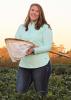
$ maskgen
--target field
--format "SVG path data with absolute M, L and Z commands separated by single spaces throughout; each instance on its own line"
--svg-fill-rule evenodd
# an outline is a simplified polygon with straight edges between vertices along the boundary
M 57 64 L 53 65 L 52 66 L 52 74 L 49 81 L 49 91 L 47 96 L 45 100 L 71 100 L 71 65 L 67 64 L 69 65 L 59 64 L 55 65 Z M 41 100 L 37 98 L 40 98 L 39 97 L 39 96 L 37 97 L 37 95 L 33 87 L 33 83 L 31 86 L 32 87 L 30 87 L 28 92 L 24 94 L 20 94 L 16 92 L 16 75 L 18 68 L 19 67 L 0 67 L 0 100 Z

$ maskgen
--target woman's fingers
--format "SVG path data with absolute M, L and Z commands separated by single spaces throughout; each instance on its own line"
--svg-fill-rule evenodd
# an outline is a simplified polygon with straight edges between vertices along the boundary
M 31 49 L 28 49 L 26 53 L 27 55 L 32 54 L 33 48 L 29 48 Z
M 26 54 L 28 55 L 32 54 L 33 50 L 33 48 L 35 48 L 39 46 L 35 45 L 34 46 L 27 50 Z

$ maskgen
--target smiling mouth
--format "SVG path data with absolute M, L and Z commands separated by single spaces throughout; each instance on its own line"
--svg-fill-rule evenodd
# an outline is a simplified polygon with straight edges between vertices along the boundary
M 36 17 L 36 15 L 35 14 L 31 14 L 31 16 Z

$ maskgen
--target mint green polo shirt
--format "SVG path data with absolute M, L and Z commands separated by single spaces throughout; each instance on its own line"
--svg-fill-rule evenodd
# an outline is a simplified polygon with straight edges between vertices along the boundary
M 38 30 L 35 29 L 35 24 L 34 23 L 30 23 L 28 27 L 28 31 L 25 31 L 25 28 L 23 24 L 20 25 L 17 31 L 15 36 L 17 39 L 26 40 L 32 42 L 39 47 L 34 48 L 34 54 L 31 54 L 22 58 L 21 59 L 19 63 L 19 66 L 25 68 L 38 68 L 43 66 L 47 64 L 48 64 L 49 60 L 50 60 L 49 53 L 47 53 L 51 50 L 53 39 L 52 34 L 52 30 L 49 28 L 47 24 L 45 24 Z

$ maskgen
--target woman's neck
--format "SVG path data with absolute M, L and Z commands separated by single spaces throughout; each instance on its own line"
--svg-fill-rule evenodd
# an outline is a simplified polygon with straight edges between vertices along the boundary
M 36 24 L 37 21 L 32 21 L 29 23 L 33 24 Z

